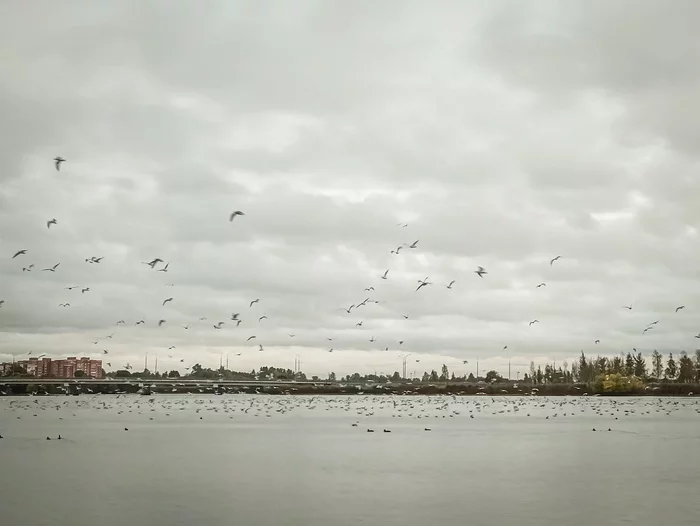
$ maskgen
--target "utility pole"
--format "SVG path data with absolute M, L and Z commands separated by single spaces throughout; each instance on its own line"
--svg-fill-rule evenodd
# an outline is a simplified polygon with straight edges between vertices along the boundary
M 145 365 L 144 370 L 147 370 L 148 368 L 148 354 L 146 351 L 145 358 Z
M 407 359 L 410 355 L 410 353 L 407 354 L 399 356 L 402 360 L 402 380 L 406 380 Z
M 477 356 L 476 365 L 476 377 L 478 381 L 479 375 L 479 359 Z
M 155 361 L 155 371 L 153 372 L 157 373 L 158 371 L 158 358 L 156 354 Z
M 229 356 L 227 352 L 226 357 L 226 370 L 229 370 Z

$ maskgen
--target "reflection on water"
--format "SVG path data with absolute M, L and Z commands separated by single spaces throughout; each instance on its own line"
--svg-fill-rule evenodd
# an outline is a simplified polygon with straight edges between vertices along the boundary
M 693 398 L 540 398 L 340 396 L 293 397 L 275 396 L 153 396 L 42 397 L 0 398 L 0 494 L 3 504 L 0 523 L 11 525 L 188 525 L 198 524 L 283 525 L 374 524 L 410 526 L 429 523 L 550 525 L 555 524 L 695 524 L 700 512 L 696 493 L 700 483 L 700 402 Z

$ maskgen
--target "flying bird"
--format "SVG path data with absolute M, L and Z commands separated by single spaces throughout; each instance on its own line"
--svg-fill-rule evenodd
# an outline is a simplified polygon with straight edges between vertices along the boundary
M 240 313 L 232 313 L 231 318 L 232 321 L 238 320 Z
M 644 329 L 642 334 L 645 334 L 648 330 L 652 330 L 653 328 L 654 327 L 650 326 Z
M 30 272 L 34 265 L 32 264 L 31 264 L 27 267 L 23 267 L 22 270 L 24 272 Z
M 483 274 L 484 275 L 488 273 L 483 267 L 479 266 L 478 265 L 478 269 L 475 271 L 474 272 L 481 278 L 483 278 Z
M 695 335 L 694 338 L 696 338 L 700 339 L 700 333 L 697 334 L 699 335 Z
M 535 323 L 539 323 L 539 320 L 536 319 L 534 320 L 530 322 L 529 321 L 529 326 L 531 326 Z
M 174 301 L 172 297 L 169 298 L 165 299 L 162 304 L 163 307 L 166 303 Z
M 448 289 L 452 289 L 452 287 L 456 280 L 452 280 L 448 285 L 446 285 L 447 290 Z
M 290 339 L 291 338 L 295 337 L 295 334 L 289 334 Z
M 366 291 L 373 291 L 375 290 L 374 287 L 371 286 L 369 287 L 363 290 Z
M 630 310 L 632 310 L 632 306 L 631 304 L 628 306 L 623 306 L 623 308 Z
M 368 341 L 372 343 L 377 340 L 372 336 Z
M 221 321 L 216 324 L 212 326 L 216 329 L 221 329 L 225 322 Z
M 163 319 L 160 319 L 158 323 L 158 327 L 162 326 L 167 320 Z
M 403 315 L 401 316 L 405 319 L 409 319 L 409 315 Z
M 5 300 L 0 300 L 0 307 L 2 307 L 2 306 L 5 302 Z
M 559 255 L 557 256 L 551 260 L 550 261 L 550 266 L 552 266 L 555 261 L 559 260 L 559 259 L 563 256 Z
M 686 307 L 683 305 L 679 306 L 675 309 L 675 312 L 679 312 L 678 311 L 683 309 Z
M 402 340 L 401 340 L 397 342 L 399 343 L 397 344 L 401 345 L 405 342 Z
M 405 223 L 399 223 L 395 226 L 403 227 L 407 227 L 408 225 Z
M 251 301 L 249 307 L 252 307 L 252 305 L 259 302 L 259 298 L 255 298 L 257 299 Z
M 263 319 L 267 319 L 267 317 L 268 316 L 264 315 L 260 317 L 259 318 L 259 322 L 263 320 Z
M 364 321 L 359 321 L 361 322 L 356 323 L 356 326 L 362 326 L 363 322 Z
M 261 353 L 264 349 L 262 345 L 263 344 L 259 344 L 259 350 Z
M 88 287 L 84 288 L 82 288 L 81 291 L 81 293 L 86 293 L 84 292 L 90 291 L 90 288 Z
M 54 267 L 42 269 L 42 271 L 48 271 L 55 272 L 56 268 L 61 264 L 59 263 L 58 263 L 53 266 Z
M 168 270 L 169 262 L 161 269 L 156 270 L 159 272 L 167 272 Z
M 116 322 L 116 326 L 117 325 L 125 324 L 125 321 L 123 320 L 118 320 L 120 321 Z
M 248 337 L 246 341 L 251 341 L 249 340 L 254 339 L 257 337 L 255 336 L 252 336 Z
M 22 249 L 24 250 L 20 250 L 15 253 L 12 258 L 13 259 L 20 255 L 24 255 L 27 253 L 27 249 Z
M 104 351 L 103 349 L 103 354 L 107 355 L 108 353 L 109 355 L 109 351 L 105 349 Z
M 47 221 L 46 226 L 47 224 L 47 228 L 51 229 L 50 228 L 51 225 L 55 225 L 57 224 L 57 220 L 54 218 L 50 219 L 52 220 Z
M 238 327 L 242 321 L 243 320 L 240 319 L 236 320 L 237 324 L 236 322 L 236 327 Z
M 136 325 L 143 324 L 145 324 L 145 321 L 142 319 L 138 321 L 134 324 Z
M 410 245 L 409 246 L 408 244 L 409 248 L 413 249 L 417 248 L 417 243 L 418 245 L 419 240 L 417 240 L 414 242 Z
M 68 303 L 62 303 L 58 305 L 61 307 L 67 307 L 71 305 Z
M 233 211 L 230 215 L 230 219 L 229 217 L 230 222 L 233 222 L 236 216 L 241 216 L 245 215 L 242 211 L 238 210 L 235 211 Z
M 600 343 L 600 340 L 598 339 L 593 343 L 597 344 Z
M 149 262 L 141 262 L 151 267 L 152 269 L 154 268 L 156 264 L 164 262 L 163 261 L 163 260 L 159 258 L 156 258 Z
M 389 271 L 389 269 L 387 269 L 383 275 L 381 276 L 381 280 L 382 279 L 386 280 L 387 279 L 387 275 Z
M 183 328 L 187 330 L 191 327 L 189 325 L 187 325 L 183 326 Z
M 416 290 L 416 293 L 421 288 L 428 285 L 430 285 L 433 283 L 428 282 L 428 277 L 427 277 L 423 280 L 418 280 L 419 284 L 419 285 Z
M 543 282 L 539 284 L 535 287 L 537 288 L 541 288 L 540 287 L 546 286 L 546 283 Z
M 395 249 L 396 250 L 391 250 L 392 255 L 393 254 L 397 254 L 398 255 L 400 251 L 403 247 L 404 246 L 400 246 Z
M 53 159 L 55 162 L 55 167 L 57 171 L 60 171 L 60 166 L 62 162 L 66 162 L 64 161 L 66 160 L 59 156 L 58 156 Z

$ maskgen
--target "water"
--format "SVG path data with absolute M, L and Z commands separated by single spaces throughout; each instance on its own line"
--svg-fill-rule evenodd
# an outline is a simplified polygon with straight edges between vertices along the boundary
M 368 524 L 396 525 L 455 524 L 543 525 L 696 524 L 700 511 L 696 492 L 700 485 L 700 403 L 698 399 L 421 397 L 313 397 L 132 395 L 128 396 L 0 398 L 0 524 L 15 526 L 209 525 L 213 524 L 318 526 Z

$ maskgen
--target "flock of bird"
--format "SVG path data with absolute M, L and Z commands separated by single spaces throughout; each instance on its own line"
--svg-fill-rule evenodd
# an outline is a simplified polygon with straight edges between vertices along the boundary
M 338 308 L 348 314 L 358 314 L 370 304 L 381 303 L 373 296 L 382 289 L 380 283 L 392 280 L 390 267 L 377 277 L 378 282 L 370 284 L 364 289 L 364 299 L 355 302 L 346 307 Z M 229 326 L 239 328 L 244 321 L 241 312 L 232 312 L 229 319 L 224 320 L 208 321 L 208 316 L 202 316 L 182 326 L 183 330 L 188 330 L 199 322 L 208 322 L 214 331 L 220 331 Z M 404 350 L 405 338 L 381 342 L 371 334 L 366 340 L 380 350 Z M 160 256 L 141 263 L 158 273 L 166 273 L 170 271 L 170 262 L 165 262 Z M 419 250 L 420 239 L 412 242 L 404 242 L 390 250 L 390 254 L 401 256 L 402 251 L 414 251 Z M 259 328 L 269 317 L 264 313 L 253 313 L 253 308 L 261 304 L 261 298 L 254 298 L 247 303 L 253 319 L 258 319 L 256 324 Z M 259 340 L 256 328 L 246 337 L 245 343 L 253 342 L 258 351 L 263 352 L 265 347 Z M 424 289 L 436 284 L 427 277 L 418 280 L 414 293 L 420 293 Z M 18 259 L 24 261 L 30 256 L 28 249 L 19 248 L 10 255 L 12 260 Z M 79 290 L 81 295 L 91 292 L 90 286 L 69 285 L 65 287 L 66 291 Z M 84 259 L 85 263 L 92 265 L 101 265 L 105 256 L 91 256 Z M 483 266 L 478 266 L 473 272 L 479 279 L 488 279 L 489 273 Z M 234 223 L 235 219 L 246 217 L 242 210 L 233 210 L 228 216 L 229 222 Z M 46 229 L 53 230 L 60 227 L 60 222 L 55 218 L 46 220 Z M 61 262 L 39 269 L 43 272 L 58 273 Z M 168 326 L 168 315 L 157 316 L 155 324 L 159 327 Z M 36 271 L 34 262 L 17 268 L 26 273 Z M 55 170 L 60 171 L 65 159 L 58 156 L 54 158 Z M 443 285 L 446 291 L 454 291 L 457 280 L 453 279 Z M 647 325 L 641 332 L 645 334 L 657 326 L 660 320 L 655 320 Z M 161 308 L 165 309 L 168 304 L 176 301 L 174 296 L 168 296 L 162 300 Z M 370 330 L 364 324 L 364 319 L 359 319 L 353 323 L 355 328 Z M 557 255 L 548 262 L 550 267 L 562 259 L 562 255 Z M 71 308 L 71 301 L 64 301 L 58 304 L 61 309 Z M 104 338 L 97 338 L 92 342 L 95 346 L 101 341 L 112 338 L 114 333 Z M 539 324 L 540 320 L 536 318 L 528 322 L 528 327 Z M 137 326 L 146 324 L 146 319 L 140 319 L 132 323 Z M 539 289 L 547 286 L 546 282 L 541 282 L 533 287 Z M 685 309 L 685 305 L 678 305 L 675 310 L 675 314 Z M 122 319 L 116 322 L 117 327 L 128 324 Z M 404 228 L 408 227 L 408 223 L 397 223 L 397 227 Z M 621 307 L 629 311 L 633 310 L 633 304 Z M 134 368 L 128 363 L 121 367 L 129 370 Z M 400 316 L 405 320 L 409 320 L 409 314 L 404 313 Z M 600 338 L 591 338 L 595 345 L 600 343 Z M 0 299 L 0 308 L 6 304 L 6 299 Z M 329 343 L 334 341 L 334 336 L 325 338 Z M 327 352 L 332 352 L 336 349 L 330 344 Z M 103 349 L 102 354 L 109 355 L 109 349 Z M 168 352 L 168 360 L 174 360 L 173 355 Z M 288 333 L 289 338 L 295 338 L 295 333 Z M 170 351 L 176 348 L 171 345 L 166 349 Z M 111 362 L 105 362 L 108 368 L 112 367 Z M 173 287 L 175 283 L 169 283 L 165 286 Z M 184 363 L 184 358 L 179 358 L 179 363 Z M 459 360 L 465 365 L 468 360 Z M 241 356 L 242 352 L 234 355 Z M 508 349 L 506 344 L 503 349 Z

